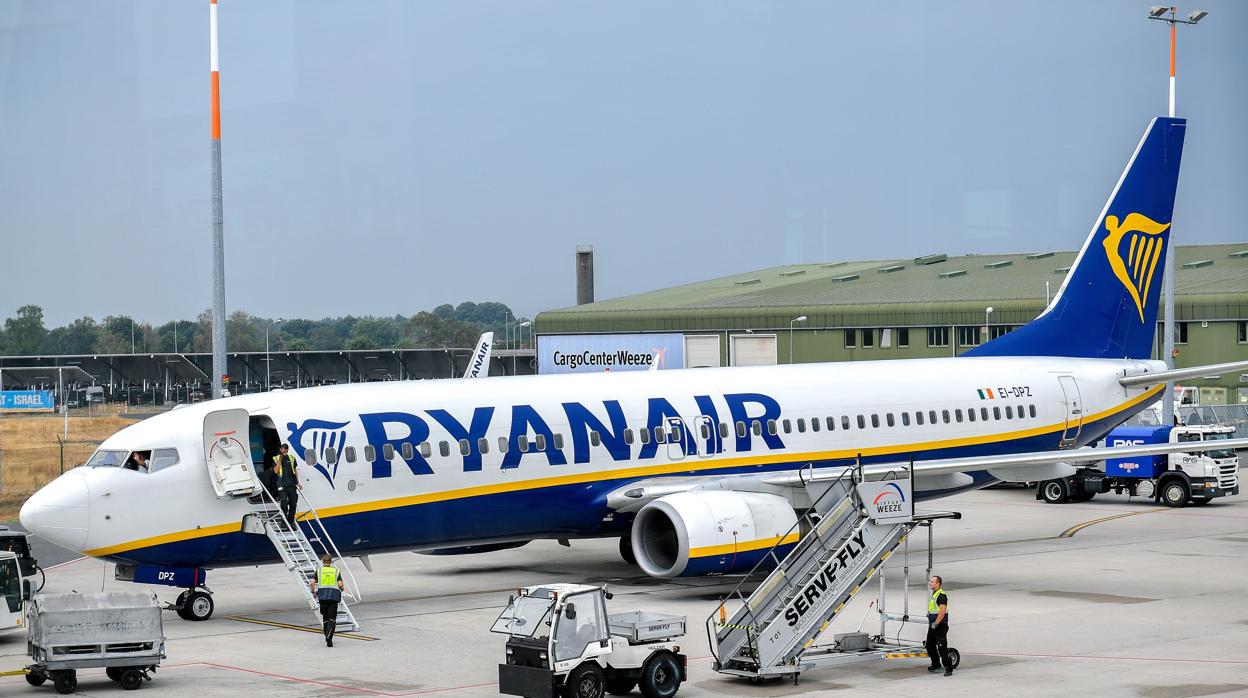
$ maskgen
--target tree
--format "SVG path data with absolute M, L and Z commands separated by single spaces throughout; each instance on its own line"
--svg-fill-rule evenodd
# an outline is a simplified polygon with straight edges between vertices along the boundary
M 159 326 L 156 330 L 157 339 L 154 345 L 157 351 L 187 353 L 193 350 L 197 325 L 194 321 L 184 320 L 171 321 Z
M 400 329 L 392 320 L 380 318 L 367 317 L 358 319 L 352 327 L 347 344 L 347 348 L 354 349 L 371 349 L 397 346 L 400 334 Z
M 5 319 L 5 335 L 7 346 L 7 351 L 16 355 L 35 355 L 39 353 L 42 347 L 47 331 L 43 323 L 43 312 L 41 307 L 36 305 L 25 305 L 18 308 L 16 317 Z
M 44 347 L 44 353 L 63 355 L 96 353 L 99 336 L 99 328 L 93 318 L 86 316 L 72 322 L 68 325 L 51 330 L 45 340 Z
M 101 322 L 98 333 L 98 352 L 109 354 L 130 354 L 133 346 L 136 351 L 141 347 L 138 323 L 129 316 L 115 316 L 111 315 L 105 317 Z

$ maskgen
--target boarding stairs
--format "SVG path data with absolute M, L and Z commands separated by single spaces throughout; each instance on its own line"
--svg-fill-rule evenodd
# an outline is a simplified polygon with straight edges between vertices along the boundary
M 296 512 L 296 523 L 293 527 L 283 515 L 277 503 L 266 490 L 253 516 L 275 547 L 292 578 L 301 591 L 319 626 L 321 622 L 319 603 L 309 584 L 316 578 L 321 566 L 320 558 L 326 551 L 332 556 L 346 587 L 343 598 L 338 607 L 336 630 L 348 632 L 359 630 L 359 625 L 347 602 L 348 595 L 353 602 L 361 600 L 355 580 L 316 511 L 301 493 L 299 503 L 305 510 Z
M 819 637 L 915 527 L 923 524 L 926 517 L 914 516 L 912 477 L 906 472 L 891 474 L 882 481 L 864 482 L 861 467 L 847 468 L 834 480 L 809 479 L 813 505 L 788 534 L 799 533 L 799 542 L 783 557 L 777 545 L 736 588 L 706 622 L 717 672 L 754 678 L 798 674 L 816 663 L 809 657 L 820 652 Z M 734 613 L 728 614 L 729 606 L 739 603 Z

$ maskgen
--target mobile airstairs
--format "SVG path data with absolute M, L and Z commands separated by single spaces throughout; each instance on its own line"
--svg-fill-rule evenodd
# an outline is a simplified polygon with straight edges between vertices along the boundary
M 336 627 L 337 631 L 352 632 L 360 628 L 347 602 L 349 596 L 353 602 L 361 600 L 356 581 L 311 503 L 300 493 L 295 525 L 291 525 L 282 513 L 278 504 L 267 491 L 262 490 L 260 503 L 253 514 L 248 514 L 244 526 L 245 532 L 265 534 L 273 544 L 292 578 L 301 591 L 319 626 L 321 621 L 319 604 L 315 594 L 310 588 L 310 582 L 315 579 L 321 566 L 320 556 L 326 552 L 332 556 L 346 586 L 343 600 L 339 603 Z
M 815 668 L 893 657 L 926 657 L 921 640 L 907 641 L 899 637 L 907 622 L 921 624 L 925 635 L 927 626 L 926 605 L 911 612 L 908 595 L 910 534 L 919 526 L 928 529 L 928 575 L 932 565 L 931 523 L 937 519 L 960 519 L 959 512 L 916 514 L 913 509 L 913 478 L 908 470 L 896 472 L 879 481 L 865 481 L 860 467 L 847 468 L 836 479 L 807 481 L 813 505 L 789 533 L 800 533 L 799 543 L 785 556 L 778 545 L 732 592 L 706 622 L 716 672 L 756 679 L 791 676 L 795 682 L 801 673 Z M 875 635 L 858 632 L 833 635 L 830 642 L 822 642 L 826 629 L 900 545 L 904 548 L 901 613 L 885 609 L 886 587 L 885 574 L 879 574 L 880 592 L 876 605 L 880 631 Z M 890 640 L 885 633 L 889 621 L 903 624 Z M 951 660 L 957 651 L 950 648 Z

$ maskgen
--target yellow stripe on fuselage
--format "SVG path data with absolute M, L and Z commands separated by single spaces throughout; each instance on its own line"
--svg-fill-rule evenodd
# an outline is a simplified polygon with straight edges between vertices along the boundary
M 690 548 L 688 557 L 693 558 L 709 557 L 742 553 L 764 548 L 770 548 L 778 544 L 787 544 L 796 543 L 799 539 L 799 535 L 795 532 L 782 537 L 778 536 L 764 539 L 696 548 Z
M 325 518 L 460 499 L 567 485 L 626 479 L 635 479 L 679 473 L 707 472 L 749 465 L 760 466 L 785 462 L 838 460 L 901 453 L 910 453 L 1008 441 L 1064 431 L 1067 427 L 1064 423 L 993 434 L 908 444 L 885 445 L 876 447 L 802 453 L 789 452 L 709 460 L 689 460 L 606 471 L 595 471 L 450 490 L 325 508 L 318 513 Z M 241 521 L 156 536 L 83 552 L 90 556 L 108 556 L 134 549 L 240 531 Z M 1110 409 L 1084 417 L 1083 423 L 1095 422 L 1155 397 L 1164 388 L 1164 384 L 1152 387 L 1140 395 Z

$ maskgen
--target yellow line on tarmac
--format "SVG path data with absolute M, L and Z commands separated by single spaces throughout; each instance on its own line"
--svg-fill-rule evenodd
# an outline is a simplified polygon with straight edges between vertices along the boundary
M 1070 538 L 1083 529 L 1096 524 L 1122 518 L 1152 513 L 1158 513 L 1168 511 L 1168 509 L 1147 509 L 1149 510 L 1136 511 L 1117 514 L 1103 517 L 1081 523 L 1071 527 L 1059 534 L 1058 538 Z
M 264 620 L 253 618 L 238 616 L 227 616 L 226 619 L 237 621 L 306 632 L 321 635 L 323 634 L 323 629 Z M 379 638 L 352 633 L 335 633 L 335 638 L 347 638 L 365 641 L 374 641 L 379 640 Z

